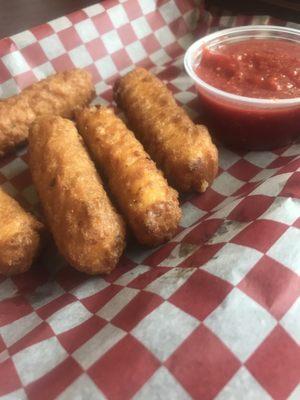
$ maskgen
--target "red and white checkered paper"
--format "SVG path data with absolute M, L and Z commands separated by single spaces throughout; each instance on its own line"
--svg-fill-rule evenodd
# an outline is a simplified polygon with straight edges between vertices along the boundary
M 116 270 L 107 277 L 88 277 L 67 266 L 52 245 L 48 244 L 36 265 L 26 274 L 8 279 L 0 278 L 0 399 L 92 399 L 134 400 L 239 399 L 300 399 L 300 302 L 299 298 L 300 242 L 300 144 L 295 145 L 272 152 L 234 152 L 220 148 L 220 172 L 212 186 L 204 195 L 193 195 L 183 201 L 183 217 L 179 234 L 164 246 L 146 251 L 136 245 L 127 250 Z M 185 49 L 198 37 L 210 31 L 230 26 L 253 23 L 283 23 L 269 18 L 222 15 L 216 10 L 206 10 L 203 1 L 185 0 L 107 0 L 100 3 L 0 41 L 0 96 L 4 97 L 14 94 L 29 84 L 52 73 L 75 66 L 86 68 L 93 74 L 99 103 L 107 104 L 112 101 L 112 84 L 119 74 L 124 74 L 136 65 L 145 66 L 168 83 L 176 98 L 196 119 L 199 106 L 192 83 L 184 71 L 182 62 Z M 34 210 L 38 204 L 27 166 L 27 158 L 25 150 L 14 156 L 0 161 L 0 185 L 22 202 Z

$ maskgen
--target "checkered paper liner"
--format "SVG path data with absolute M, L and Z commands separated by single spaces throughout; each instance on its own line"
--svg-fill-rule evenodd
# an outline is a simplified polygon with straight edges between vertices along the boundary
M 67 266 L 52 244 L 48 244 L 35 266 L 26 274 L 8 279 L 0 276 L 0 399 L 161 399 L 166 400 L 205 399 L 300 399 L 300 317 L 299 282 L 300 260 L 300 144 L 295 145 L 272 152 L 234 152 L 220 148 L 220 172 L 210 189 L 204 195 L 192 195 L 182 201 L 183 217 L 178 235 L 164 246 L 146 251 L 135 244 L 129 248 L 115 271 L 107 277 L 88 277 Z M 205 9 L 204 1 L 182 0 L 147 0 L 113 1 L 108 0 L 0 41 L 0 96 L 5 97 L 14 94 L 29 84 L 52 73 L 75 66 L 85 68 L 93 74 L 99 104 L 110 104 L 112 100 L 112 84 L 119 74 L 124 74 L 135 65 L 145 66 L 166 82 L 178 101 L 197 119 L 199 107 L 192 83 L 183 70 L 182 58 L 186 48 L 198 37 L 216 29 L 250 23 L 283 23 L 267 17 L 232 16 L 213 9 Z M 26 149 L 17 155 L 0 161 L 0 185 L 24 205 L 35 210 L 38 204 L 27 166 Z

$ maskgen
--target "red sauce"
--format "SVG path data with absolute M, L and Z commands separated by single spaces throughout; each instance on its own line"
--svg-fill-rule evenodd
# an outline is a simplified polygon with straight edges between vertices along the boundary
M 225 45 L 221 45 L 213 50 L 204 49 L 200 63 L 196 71 L 199 77 L 204 81 L 217 88 L 227 92 L 247 97 L 270 99 L 284 99 L 300 97 L 300 44 L 286 40 L 268 39 L 249 39 L 242 41 Z M 216 95 L 210 94 L 199 86 L 198 91 L 202 103 L 203 113 L 209 126 L 217 138 L 228 145 L 249 150 L 256 149 L 269 149 L 285 145 L 290 143 L 300 136 L 300 103 L 287 107 L 271 107 L 263 108 L 256 105 L 239 103 L 238 101 L 230 101 Z
M 204 49 L 202 56 L 201 62 L 197 70 L 197 74 L 201 79 L 215 87 L 225 91 L 247 97 L 275 99 L 300 97 L 300 46 L 296 43 L 284 40 L 280 40 L 260 39 L 261 40 L 250 39 L 228 45 L 222 45 L 213 50 Z

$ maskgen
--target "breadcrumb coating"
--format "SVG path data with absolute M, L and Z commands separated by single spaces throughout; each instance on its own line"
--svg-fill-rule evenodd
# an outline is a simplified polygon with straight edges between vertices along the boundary
M 45 115 L 59 115 L 68 118 L 72 117 L 74 109 L 78 106 L 84 106 L 90 101 L 94 94 L 94 89 L 91 75 L 88 71 L 81 69 L 75 69 L 70 71 L 60 72 L 49 77 L 26 88 L 19 94 L 4 100 L 0 101 L 0 157 L 14 150 L 17 146 L 22 144 L 27 140 L 30 126 L 37 117 Z
M 201 125 L 195 125 L 182 108 L 178 106 L 172 94 L 160 80 L 143 68 L 137 68 L 117 81 L 114 88 L 114 96 L 117 103 L 124 111 L 131 128 L 142 143 L 146 151 L 162 170 L 169 182 L 180 191 L 184 192 L 193 190 L 204 192 L 216 176 L 218 168 L 218 153 L 205 126 Z
M 28 213 L 12 198 L 0 188 L 0 273 L 8 276 L 25 272 L 31 267 L 33 261 L 37 255 L 40 247 L 40 233 L 44 226 L 34 217 Z
M 39 195 L 48 225 L 60 252 L 72 266 L 81 271 L 91 274 L 109 273 L 115 268 L 125 246 L 125 230 L 123 221 L 112 205 L 103 187 L 102 183 L 74 125 L 70 120 L 55 116 L 46 116 L 36 120 L 32 126 L 29 136 L 29 163 L 33 180 Z
M 142 244 L 152 246 L 160 244 L 171 238 L 176 232 L 181 215 L 177 192 L 169 186 L 162 174 L 150 158 L 134 135 L 114 113 L 112 109 L 104 107 L 91 107 L 76 111 L 76 119 L 79 130 L 96 163 L 107 178 L 109 187 L 120 209 L 132 230 L 137 240 Z

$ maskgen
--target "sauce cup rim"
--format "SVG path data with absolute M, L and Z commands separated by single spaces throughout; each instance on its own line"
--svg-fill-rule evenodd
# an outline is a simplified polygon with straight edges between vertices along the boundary
M 252 38 L 256 36 L 250 36 L 250 32 L 257 33 L 277 33 L 295 35 L 300 47 L 300 31 L 293 28 L 270 25 L 247 25 L 245 26 L 237 27 L 221 30 L 207 35 L 195 41 L 187 50 L 184 57 L 184 66 L 187 73 L 192 79 L 194 83 L 211 94 L 228 101 L 241 103 L 241 105 L 257 106 L 261 108 L 271 108 L 295 106 L 300 105 L 300 97 L 279 99 L 269 99 L 248 97 L 230 93 L 216 88 L 199 78 L 194 69 L 194 56 L 200 56 L 202 47 L 206 46 L 214 40 L 225 38 L 239 33 L 244 34 L 249 33 L 249 38 Z M 280 39 L 284 39 L 288 40 L 288 38 L 280 37 Z M 259 38 L 263 38 L 262 34 Z M 270 38 L 270 36 L 265 36 Z

